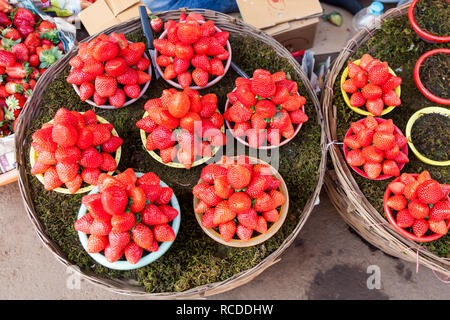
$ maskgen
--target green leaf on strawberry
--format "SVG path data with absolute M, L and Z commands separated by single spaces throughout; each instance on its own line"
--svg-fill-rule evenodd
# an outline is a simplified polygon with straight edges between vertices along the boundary
M 51 30 L 41 33 L 40 36 L 41 39 L 46 39 L 51 41 L 52 43 L 57 44 L 61 41 L 58 34 L 58 30 L 56 29 L 52 29 L 54 30 Z
M 39 57 L 41 63 L 39 67 L 40 68 L 48 68 L 58 60 L 62 57 L 63 53 L 56 47 L 52 47 L 52 48 L 48 50 L 42 51 Z

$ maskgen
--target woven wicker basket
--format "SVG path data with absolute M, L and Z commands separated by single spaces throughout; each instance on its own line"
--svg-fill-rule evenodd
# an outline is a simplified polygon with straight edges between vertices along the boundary
M 333 103 L 333 88 L 341 70 L 345 67 L 348 60 L 360 45 L 371 38 L 376 28 L 361 30 L 349 41 L 336 60 L 333 67 L 327 78 L 322 98 L 322 102 L 326 132 L 329 142 L 329 150 L 335 170 L 329 170 L 325 178 L 325 187 L 333 204 L 346 222 L 365 239 L 388 254 L 415 263 L 419 263 L 446 276 L 450 276 L 450 261 L 436 255 L 425 249 L 421 250 L 420 245 L 400 235 L 387 221 L 381 212 L 377 211 L 364 195 L 352 175 L 351 169 L 347 164 L 340 146 L 331 142 L 337 141 L 337 107 Z M 381 22 L 407 14 L 409 4 L 404 5 L 387 11 L 381 18 Z
M 199 12 L 207 19 L 213 20 L 216 25 L 232 34 L 239 35 L 251 36 L 271 46 L 277 53 L 288 61 L 296 71 L 313 101 L 321 131 L 321 158 L 316 186 L 302 211 L 299 221 L 292 233 L 287 237 L 279 248 L 254 267 L 237 274 L 221 282 L 211 283 L 193 288 L 182 292 L 171 292 L 151 293 L 145 292 L 143 288 L 118 279 L 107 279 L 92 272 L 81 270 L 80 274 L 88 280 L 112 291 L 118 293 L 154 299 L 161 298 L 167 299 L 172 298 L 202 298 L 227 291 L 249 282 L 269 267 L 280 260 L 280 256 L 292 243 L 299 233 L 305 223 L 316 203 L 322 186 L 325 173 L 326 139 L 319 102 L 307 77 L 292 55 L 280 44 L 268 35 L 236 18 L 210 10 L 196 9 L 189 10 L 185 9 L 155 13 L 165 21 L 178 18 L 181 12 Z M 26 170 L 27 156 L 24 152 L 26 145 L 26 132 L 35 116 L 41 112 L 41 102 L 45 88 L 67 65 L 69 60 L 76 55 L 77 49 L 76 47 L 53 65 L 39 80 L 32 98 L 27 101 L 27 107 L 20 117 L 16 137 L 16 152 L 19 175 L 19 185 L 24 202 L 26 210 L 35 227 L 39 237 L 61 263 L 67 266 L 72 265 L 63 251 L 46 234 L 43 226 L 35 210 L 30 194 L 30 187 Z M 113 32 L 129 33 L 141 28 L 140 19 L 136 18 L 104 30 L 106 34 Z M 95 35 L 85 40 L 91 40 Z

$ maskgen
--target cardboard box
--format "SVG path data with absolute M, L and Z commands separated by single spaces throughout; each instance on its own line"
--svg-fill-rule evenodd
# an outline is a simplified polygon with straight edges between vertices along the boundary
M 80 19 L 83 24 L 90 35 L 96 34 L 109 27 L 139 16 L 139 6 L 144 4 L 138 0 L 97 0 L 97 1 L 79 13 Z M 147 12 L 150 13 L 150 11 L 147 7 Z
M 322 6 L 318 0 L 237 0 L 241 15 L 244 21 L 264 31 L 273 37 L 291 51 L 297 51 L 307 49 L 313 46 L 315 36 L 319 18 L 322 14 Z

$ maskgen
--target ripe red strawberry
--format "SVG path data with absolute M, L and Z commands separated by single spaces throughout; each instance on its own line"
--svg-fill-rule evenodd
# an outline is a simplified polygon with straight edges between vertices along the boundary
M 220 176 L 214 180 L 214 186 L 215 192 L 217 195 L 223 199 L 227 199 L 233 194 L 234 190 L 234 189 L 229 186 L 226 176 Z
M 427 217 L 429 213 L 429 207 L 425 204 L 416 199 L 412 199 L 408 204 L 408 209 L 410 213 L 414 218 L 418 219 L 422 219 Z
M 115 94 L 117 87 L 117 83 L 116 78 L 110 76 L 104 75 L 100 75 L 95 78 L 95 90 L 98 95 L 103 98 L 106 98 Z
M 418 175 L 417 180 L 420 184 L 421 183 L 427 180 L 431 180 L 432 179 L 430 173 L 426 170 L 423 171 Z
M 101 173 L 99 169 L 95 168 L 84 168 L 82 172 L 81 173 L 81 177 L 84 182 L 90 185 L 96 185 L 98 184 L 98 180 Z
M 174 145 L 175 141 L 175 139 L 172 131 L 163 126 L 158 126 L 158 127 L 154 129 L 151 135 L 151 140 L 158 149 L 165 149 L 170 147 Z
M 346 160 L 349 165 L 358 167 L 364 165 L 365 161 L 366 161 L 364 157 L 363 156 L 362 151 L 359 149 L 352 149 L 354 150 L 350 150 L 347 154 Z
M 111 231 L 112 227 L 110 222 L 109 221 L 99 220 L 94 219 L 94 220 L 91 225 L 89 230 L 89 234 L 95 235 L 98 236 L 107 236 Z
M 123 106 L 125 102 L 126 98 L 124 91 L 120 88 L 117 88 L 114 94 L 108 97 L 108 99 L 111 105 L 117 108 L 119 108 Z
M 90 228 L 94 220 L 94 219 L 90 213 L 88 212 L 76 221 L 75 221 L 74 225 L 74 229 L 77 231 L 79 231 L 88 234 L 90 233 Z
M 150 226 L 150 225 L 154 225 L 163 224 L 169 222 L 168 218 L 157 206 L 153 204 L 148 204 L 145 208 L 141 213 L 142 217 L 142 222 Z
M 186 44 L 190 44 L 194 43 L 199 40 L 202 35 L 202 31 L 200 25 L 196 22 L 192 22 L 194 23 L 179 23 L 178 25 L 177 34 L 178 38 L 181 42 Z
M 412 216 L 411 215 L 407 209 L 402 209 L 397 213 L 396 220 L 398 226 L 402 228 L 408 228 L 412 226 L 414 224 L 415 218 Z
M 171 64 L 172 64 L 173 60 L 174 59 L 168 56 L 163 55 L 159 55 L 156 59 L 156 64 L 162 67 L 166 67 Z
M 201 172 L 201 176 L 200 176 L 202 180 L 203 181 L 209 184 L 213 184 L 215 180 L 216 179 L 221 176 L 226 176 L 227 174 L 227 169 L 223 167 L 216 164 L 209 164 L 203 168 Z
M 427 221 L 423 219 L 416 219 L 412 226 L 413 230 L 413 232 L 417 237 L 421 237 L 428 231 L 429 225 Z
M 363 148 L 362 151 L 362 155 L 366 162 L 380 163 L 383 159 L 383 152 L 374 146 L 373 145 L 369 145 L 369 146 Z
M 368 83 L 363 87 L 361 92 L 362 92 L 363 97 L 368 100 L 374 100 L 382 97 L 382 91 L 380 87 L 379 86 L 372 83 Z
M 111 221 L 110 221 L 112 228 L 113 231 L 120 232 L 124 232 L 128 231 L 134 226 L 135 222 L 135 216 L 133 213 L 129 212 L 124 212 L 123 214 L 119 215 L 115 215 L 111 217 Z
M 104 152 L 100 154 L 103 156 L 103 161 L 101 165 L 99 167 L 100 170 L 108 172 L 111 172 L 116 170 L 117 166 L 116 160 L 108 153 L 104 153 Z
M 297 110 L 305 104 L 306 100 L 303 96 L 295 95 L 291 95 L 282 105 L 281 103 L 281 107 L 288 111 L 293 111 Z
M 170 40 L 164 39 L 154 39 L 153 42 L 155 49 L 161 53 L 163 55 L 170 57 L 174 57 L 175 55 L 175 44 L 174 44 L 168 41 Z
M 90 235 L 87 242 L 87 252 L 90 253 L 96 253 L 100 252 L 105 249 L 108 243 L 108 239 L 106 236 L 102 236 Z
M 78 139 L 78 133 L 76 129 L 76 128 L 69 124 L 56 124 L 53 126 L 52 133 L 52 138 L 54 142 L 61 146 L 68 147 L 75 145 Z
M 401 103 L 401 101 L 399 97 L 394 90 L 390 90 L 390 91 L 385 92 L 382 97 L 384 104 L 388 106 L 399 106 Z
M 221 200 L 221 198 L 215 193 L 215 189 L 214 186 L 209 186 L 205 189 L 200 191 L 197 196 L 200 200 L 204 201 L 208 206 L 216 206 Z
M 97 146 L 101 145 L 110 139 L 112 135 L 108 127 L 103 124 L 91 124 L 85 127 L 92 132 L 93 136 L 92 144 L 93 146 Z
M 365 86 L 368 82 L 368 78 L 365 72 L 363 71 L 359 71 L 353 78 L 354 84 L 359 88 L 361 88 Z
M 408 163 L 409 161 L 408 157 L 405 153 L 404 154 L 401 150 L 398 155 L 396 156 L 398 157 L 395 157 L 394 161 L 398 163 L 399 164 L 404 163 Z
M 86 73 L 91 75 L 96 76 L 102 75 L 104 71 L 104 67 L 103 63 L 94 59 L 90 59 L 83 64 L 82 71 Z
M 268 75 L 262 74 L 255 77 L 255 74 L 253 77 L 251 87 L 252 92 L 256 95 L 263 98 L 269 98 L 273 96 L 275 94 L 276 90 L 276 86 L 270 74 Z
M 344 142 L 348 147 L 353 149 L 357 149 L 361 148 L 361 145 L 358 140 L 356 134 L 354 134 L 349 136 L 348 136 L 344 138 Z
M 239 238 L 243 241 L 246 242 L 250 240 L 253 233 L 253 230 L 241 224 L 239 224 L 236 229 L 236 233 Z
M 154 239 L 159 242 L 167 242 L 174 241 L 175 239 L 175 234 L 173 230 L 170 225 L 166 224 L 160 224 L 154 226 L 153 231 L 154 235 Z
M 50 166 L 51 165 L 44 164 L 37 161 L 36 161 L 30 172 L 34 175 L 36 175 L 45 173 Z
M 61 145 L 55 152 L 55 156 L 56 160 L 60 163 L 75 163 L 80 159 L 81 153 L 80 149 L 74 146 L 66 147 L 62 147 Z
M 367 109 L 372 115 L 379 116 L 382 114 L 384 106 L 384 103 L 382 99 L 380 98 L 376 98 L 378 99 L 367 100 L 366 103 L 366 107 Z
M 154 32 L 159 33 L 162 31 L 163 27 L 163 22 L 160 17 L 155 16 L 151 16 L 150 19 L 150 24 Z
M 55 168 L 56 168 L 57 173 L 60 180 L 64 183 L 71 181 L 76 177 L 78 173 L 79 165 L 76 163 L 57 163 Z
M 394 194 L 399 195 L 403 194 L 405 188 L 405 184 L 399 181 L 395 182 L 393 182 L 389 183 L 388 187 Z
M 236 217 L 236 212 L 232 211 L 229 205 L 229 201 L 227 200 L 222 200 L 216 205 L 213 218 L 213 224 L 218 225 L 228 222 L 232 220 Z
M 381 150 L 386 150 L 390 149 L 394 146 L 395 142 L 395 136 L 392 134 L 386 132 L 380 131 L 376 131 L 373 136 L 373 142 L 374 146 Z
M 395 145 L 391 148 L 387 150 L 384 150 L 384 157 L 387 159 L 393 160 L 394 159 L 399 155 L 400 151 L 400 149 L 397 144 L 393 144 Z
M 445 235 L 448 233 L 448 229 L 446 224 L 445 221 L 441 220 L 442 221 L 437 221 L 429 219 L 428 221 L 429 225 L 429 229 L 435 233 L 443 235 Z
M 286 199 L 285 195 L 281 192 L 277 190 L 271 190 L 269 193 L 270 197 L 274 200 L 275 208 L 282 206 L 285 203 Z
M 159 186 L 160 182 L 160 178 L 154 173 L 152 172 L 148 172 L 143 175 L 137 180 L 137 184 L 138 186 L 147 185 Z
M 81 156 L 79 163 L 82 166 L 86 168 L 98 168 L 103 162 L 103 157 L 94 147 L 90 147 L 82 151 Z
M 129 98 L 135 99 L 139 97 L 141 90 L 138 84 L 129 84 L 124 86 L 123 90 L 126 96 L 131 97 Z
M 226 110 L 223 116 L 226 120 L 233 122 L 239 123 L 249 121 L 253 115 L 253 113 L 251 109 L 238 102 L 234 104 Z
M 359 107 L 363 106 L 366 102 L 366 100 L 362 94 L 362 93 L 358 91 L 358 92 L 353 93 L 350 98 L 350 105 L 354 107 Z
M 255 229 L 254 227 L 254 230 L 262 234 L 266 233 L 267 231 L 267 222 L 264 218 L 263 216 L 258 216 L 257 219 L 257 225 Z
M 80 95 L 80 99 L 81 101 L 85 101 L 91 97 L 94 93 L 95 89 L 94 84 L 90 82 L 85 82 L 81 84 L 79 88 Z
M 357 92 L 358 92 L 359 87 L 358 86 L 354 79 L 348 79 L 342 84 L 342 88 L 345 92 L 353 94 Z M 363 89 L 364 91 L 364 88 Z
M 123 213 L 127 205 L 128 201 L 127 194 L 125 190 L 117 186 L 111 186 L 103 190 L 101 194 L 101 201 L 104 208 L 106 212 L 112 215 L 119 215 Z
M 368 162 L 366 161 L 363 166 L 364 170 L 367 175 L 369 179 L 376 179 L 380 174 L 382 170 L 382 167 L 380 163 Z
M 154 239 L 153 235 L 152 230 L 143 224 L 141 223 L 137 223 L 131 232 L 133 241 L 140 247 L 145 248 L 143 249 L 149 250 L 152 246 Z
M 366 147 L 370 145 L 372 143 L 373 139 L 374 131 L 368 128 L 364 128 L 359 131 L 358 131 L 356 135 L 357 141 L 360 145 L 362 147 Z
M 126 72 L 127 68 L 127 64 L 124 58 L 120 57 L 118 57 L 107 61 L 106 62 L 104 66 L 104 70 L 109 76 L 116 77 L 120 76 Z
M 230 209 L 236 213 L 236 214 L 245 213 L 250 209 L 251 205 L 251 200 L 249 196 L 246 193 L 242 192 L 238 192 L 234 193 L 229 197 L 228 202 Z
M 223 64 L 221 60 L 216 58 L 214 58 L 209 61 L 211 67 L 209 72 L 213 75 L 221 76 L 225 73 Z
M 400 170 L 396 162 L 392 160 L 385 160 L 382 165 L 382 170 L 384 174 L 392 176 L 400 176 Z
M 137 245 L 134 241 L 130 241 L 130 242 L 124 249 L 124 254 L 127 261 L 131 264 L 135 264 L 141 259 L 143 252 L 143 248 Z
M 216 37 L 209 37 L 208 40 L 208 49 L 206 53 L 209 56 L 216 56 L 224 53 L 225 52 L 225 48 L 224 47 Z
M 354 63 L 352 62 L 348 62 L 347 67 L 348 67 L 349 77 L 352 78 L 359 72 L 362 71 L 362 68 Z
M 417 196 L 419 200 L 426 204 L 434 204 L 436 203 L 444 197 L 444 193 L 440 184 L 435 180 L 427 180 L 423 182 L 417 187 Z
M 208 82 L 209 74 L 209 73 L 199 68 L 197 68 L 192 71 L 192 79 L 195 84 L 200 87 L 206 86 Z
M 449 219 L 450 215 L 450 206 L 449 201 L 442 200 L 434 204 L 430 211 L 429 217 L 431 221 L 432 220 L 439 221 L 445 219 Z
M 190 63 L 196 68 L 198 68 L 203 70 L 207 72 L 210 72 L 211 68 L 211 66 L 210 62 L 208 58 L 205 54 L 197 54 L 191 59 Z
M 417 189 L 420 184 L 419 182 L 414 180 L 406 184 L 405 188 L 403 193 L 407 199 L 411 200 L 417 197 Z
M 382 89 L 383 93 L 386 93 L 392 90 L 395 90 L 402 82 L 402 78 L 399 78 L 401 77 L 391 75 L 388 79 L 383 85 L 382 83 Z
M 178 215 L 179 214 L 177 210 L 170 206 L 165 204 L 161 205 L 160 204 L 159 208 L 164 215 L 168 218 L 168 222 L 169 222 L 176 218 Z
M 257 223 L 258 218 L 256 210 L 252 208 L 251 208 L 246 212 L 237 214 L 237 218 L 240 224 L 241 224 L 251 229 L 255 229 L 257 226 L 258 221 Z
M 277 210 L 275 209 L 272 210 L 263 212 L 262 215 L 267 222 L 273 222 L 273 223 L 278 221 L 279 219 L 279 214 Z
M 178 74 L 177 79 L 178 82 L 182 88 L 186 88 L 190 86 L 192 82 L 192 76 L 190 72 L 184 72 L 180 74 Z
M 234 221 L 229 221 L 219 225 L 219 231 L 221 236 L 224 241 L 229 242 L 233 237 L 236 231 L 236 225 Z
M 393 195 L 386 201 L 387 206 L 397 211 L 399 211 L 406 208 L 407 204 L 407 201 L 403 195 Z
M 259 212 L 269 211 L 275 208 L 275 202 L 269 194 L 265 193 L 264 193 L 256 199 L 254 206 L 255 210 Z
M 185 44 L 181 42 L 177 42 L 175 46 L 175 54 L 174 65 L 177 60 L 180 60 L 187 64 L 187 67 L 189 66 L 189 62 L 192 58 L 194 55 L 194 50 L 192 46 L 190 45 Z M 188 69 L 184 68 L 182 72 L 186 71 Z M 177 69 L 176 66 L 175 69 Z
M 163 149 L 161 149 L 160 152 L 160 156 L 163 163 L 167 163 L 171 162 L 176 158 L 177 154 L 177 148 L 174 146 Z
M 76 146 L 81 149 L 86 149 L 91 146 L 93 145 L 94 135 L 91 130 L 85 127 L 79 130 L 78 139 Z
M 204 213 L 210 208 L 207 204 L 202 201 L 199 201 L 195 208 L 194 207 L 194 212 L 197 213 Z
M 150 116 L 148 116 L 141 119 L 136 122 L 137 127 L 143 130 L 148 133 L 151 133 L 158 125 L 158 124 L 154 122 Z
M 90 52 L 90 53 L 96 60 L 101 61 L 107 61 L 112 59 L 116 57 L 119 53 L 119 48 L 117 44 L 113 42 L 106 40 L 101 40 L 94 46 Z
M 132 66 L 136 64 L 141 58 L 143 55 L 145 51 L 145 44 L 142 42 L 138 42 L 134 43 L 130 43 L 125 49 L 120 50 L 120 56 L 124 58 L 128 66 Z
M 283 109 L 278 111 L 272 119 L 269 125 L 271 129 L 277 129 L 281 132 L 288 127 L 291 122 L 290 123 L 290 118 L 289 113 L 285 110 Z
M 251 179 L 251 171 L 247 168 L 241 165 L 237 164 L 230 167 L 227 173 L 227 179 L 232 188 L 239 190 L 242 189 L 248 185 L 250 183 Z
M 387 65 L 380 63 L 379 63 L 370 68 L 370 70 L 368 73 L 368 78 L 370 82 L 376 85 L 382 85 L 388 80 L 389 76 L 389 70 Z

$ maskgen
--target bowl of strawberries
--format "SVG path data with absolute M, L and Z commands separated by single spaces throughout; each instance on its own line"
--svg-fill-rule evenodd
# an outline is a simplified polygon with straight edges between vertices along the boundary
M 231 158 L 224 156 L 219 164 L 212 163 L 203 168 L 199 182 L 193 189 L 194 199 L 194 208 L 196 219 L 205 233 L 214 240 L 227 246 L 236 247 L 250 247 L 261 243 L 272 237 L 281 227 L 284 222 L 288 212 L 289 200 L 288 190 L 283 179 L 276 169 L 262 160 L 241 155 L 241 156 Z
M 343 144 L 345 158 L 347 162 L 355 172 L 366 178 L 374 180 L 382 180 L 390 178 L 394 176 L 399 176 L 401 171 L 405 164 L 409 162 L 408 155 L 408 141 L 399 128 L 394 125 L 392 119 L 375 118 L 371 116 L 367 116 L 366 118 L 352 123 L 345 136 Z
M 286 144 L 297 135 L 301 128 L 303 123 L 307 121 L 308 117 L 305 113 L 304 105 L 306 101 L 305 97 L 298 94 L 296 81 L 286 79 L 286 74 L 282 71 L 271 74 L 268 70 L 258 69 L 254 71 L 252 79 L 248 79 L 240 77 L 235 80 L 236 87 L 232 92 L 228 93 L 225 107 L 224 118 L 228 128 L 240 143 L 255 149 L 272 149 Z
M 142 42 L 132 43 L 127 40 L 123 34 L 111 33 L 109 36 L 102 34 L 88 42 L 80 43 L 78 49 L 78 54 L 69 61 L 72 68 L 70 73 L 65 81 L 71 84 L 81 100 L 93 106 L 105 109 L 114 109 L 124 107 L 130 105 L 142 96 L 149 86 L 152 74 L 152 70 L 148 56 L 145 53 L 145 44 Z
M 401 94 L 401 89 L 400 85 L 402 81 L 389 66 L 387 62 L 383 62 L 374 58 L 368 54 L 364 54 L 360 59 L 349 63 L 341 76 L 341 92 L 345 102 L 350 109 L 359 114 L 364 115 L 380 116 L 388 113 L 401 104 L 400 96 Z
M 145 173 L 136 173 L 130 168 L 114 177 L 106 174 L 101 175 L 98 186 L 87 195 L 82 198 L 82 203 L 74 227 L 78 234 L 81 244 L 86 251 L 95 261 L 108 268 L 119 270 L 130 270 L 140 268 L 157 260 L 170 248 L 175 239 L 179 229 L 181 220 L 179 204 L 173 190 L 160 180 L 158 176 L 152 172 Z
M 44 185 L 45 190 L 69 194 L 78 194 L 90 191 L 97 185 L 100 174 L 106 172 L 112 174 L 116 169 L 120 161 L 123 139 L 119 137 L 112 124 L 96 114 L 91 110 L 83 113 L 60 108 L 56 113 L 53 120 L 45 124 L 38 130 L 33 133 L 30 154 L 31 173 Z
M 407 238 L 419 242 L 428 242 L 437 240 L 447 234 L 450 227 L 450 202 L 448 195 L 450 189 L 450 185 L 442 185 L 431 177 L 428 171 L 425 170 L 419 174 L 414 174 L 404 173 L 392 181 L 388 186 L 384 195 L 384 209 L 387 219 L 394 229 Z
M 160 98 L 148 100 L 144 107 L 146 111 L 142 119 L 135 124 L 140 128 L 141 140 L 146 149 L 153 158 L 159 162 L 171 167 L 189 169 L 207 161 L 218 151 L 220 147 L 226 144 L 226 138 L 223 118 L 217 107 L 218 100 L 216 95 L 211 93 L 201 96 L 195 89 L 185 88 L 182 92 L 173 88 L 164 90 Z
M 229 33 L 218 28 L 212 20 L 205 21 L 204 17 L 199 14 L 194 15 L 189 15 L 183 20 L 178 21 L 170 20 L 165 23 L 163 32 L 158 39 L 154 39 L 153 43 L 157 53 L 156 64 L 156 68 L 163 78 L 171 85 L 179 89 L 190 87 L 196 90 L 210 87 L 220 81 L 228 71 L 231 63 L 231 46 L 228 40 Z

